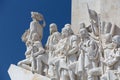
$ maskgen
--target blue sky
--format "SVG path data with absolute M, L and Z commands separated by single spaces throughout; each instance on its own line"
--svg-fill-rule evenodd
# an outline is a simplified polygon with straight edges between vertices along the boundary
M 47 39 L 49 35 L 49 24 L 53 22 L 57 24 L 58 26 L 58 30 L 61 31 L 61 28 L 65 25 L 63 24 L 70 23 L 71 21 L 71 0 L 0 0 L 0 45 L 0 80 L 10 80 L 10 79 L 8 75 L 7 71 L 11 63 L 12 64 L 17 64 L 17 62 L 25 58 L 24 53 L 26 49 L 24 44 L 21 40 L 21 36 L 24 32 L 25 30 L 29 28 L 29 24 L 31 20 L 32 20 L 30 16 L 30 12 L 33 11 L 41 12 L 44 16 L 47 24 L 45 28 L 44 29 L 44 36 L 42 41 L 44 46 L 44 43 L 45 45 Z

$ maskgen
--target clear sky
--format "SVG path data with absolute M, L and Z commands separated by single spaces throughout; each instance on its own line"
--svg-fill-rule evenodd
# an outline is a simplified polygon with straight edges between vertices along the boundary
M 61 28 L 65 25 L 63 24 L 70 23 L 71 21 L 71 0 L 0 0 L 0 80 L 10 80 L 10 79 L 8 75 L 7 71 L 11 63 L 12 64 L 17 64 L 17 62 L 25 58 L 24 53 L 26 49 L 24 44 L 21 40 L 21 36 L 24 32 L 25 30 L 29 28 L 29 23 L 30 23 L 32 19 L 31 18 L 30 12 L 32 11 L 36 11 L 42 13 L 44 16 L 47 24 L 45 28 L 44 29 L 44 36 L 42 41 L 44 46 L 44 43 L 45 45 L 47 39 L 49 35 L 49 24 L 53 22 L 57 24 L 58 26 L 58 30 L 61 31 Z

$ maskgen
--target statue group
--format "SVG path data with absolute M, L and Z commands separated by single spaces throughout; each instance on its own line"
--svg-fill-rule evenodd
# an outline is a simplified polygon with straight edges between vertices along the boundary
M 45 21 L 43 15 L 37 12 L 31 12 L 31 16 L 33 20 L 30 24 L 30 28 L 27 30 L 25 32 L 22 36 L 22 41 L 25 42 L 26 46 L 26 51 L 25 53 L 26 59 L 22 60 L 23 61 L 18 62 L 18 66 L 31 71 L 38 74 L 48 77 L 52 80 L 120 80 L 120 35 L 115 35 L 114 32 L 115 25 L 108 22 L 101 21 L 98 14 L 94 11 L 89 9 L 90 19 L 90 25 L 86 27 L 85 23 L 80 23 L 80 27 L 79 32 L 78 34 L 74 34 L 70 24 L 65 24 L 65 25 L 62 29 L 61 33 L 57 31 L 57 26 L 55 23 L 51 23 L 49 27 L 50 35 L 48 39 L 46 44 L 44 48 L 41 41 L 42 40 L 43 34 L 43 29 L 45 26 Z M 41 24 L 38 22 L 40 21 L 44 22 Z

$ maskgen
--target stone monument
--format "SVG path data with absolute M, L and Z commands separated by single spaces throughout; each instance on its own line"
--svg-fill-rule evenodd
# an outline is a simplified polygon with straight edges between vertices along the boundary
M 25 32 L 22 36 L 22 40 L 26 45 L 26 50 L 25 54 L 26 58 L 23 60 L 19 61 L 17 65 L 11 64 L 10 68 L 9 68 L 8 72 L 10 76 L 11 80 L 120 80 L 120 28 L 120 24 L 119 20 L 120 14 L 120 5 L 119 7 L 120 1 L 118 0 L 72 0 L 72 26 L 71 24 L 67 24 L 63 27 L 61 32 L 58 32 L 57 28 L 57 24 L 53 23 L 51 23 L 49 27 L 50 33 L 50 35 L 44 48 L 41 41 L 43 36 L 43 28 L 45 27 L 45 23 L 44 16 L 41 14 L 37 12 L 31 12 L 31 18 L 33 19 L 30 24 L 30 27 Z M 38 22 L 43 20 L 43 24 Z
M 78 32 L 80 23 L 84 22 L 87 26 L 90 24 L 89 13 L 88 15 L 87 4 L 88 4 L 90 9 L 95 10 L 99 15 L 100 13 L 100 18 L 101 20 L 107 22 L 105 23 L 112 22 L 110 23 L 115 24 L 116 28 L 115 29 L 115 33 L 113 34 L 120 34 L 118 28 L 120 28 L 120 24 L 119 20 L 120 18 L 119 14 L 120 16 L 120 10 L 119 12 L 120 8 L 120 7 L 119 3 L 120 5 L 120 0 L 72 0 L 72 16 L 71 16 L 72 18 L 71 22 L 73 29 L 74 33 L 75 31 L 77 35 Z

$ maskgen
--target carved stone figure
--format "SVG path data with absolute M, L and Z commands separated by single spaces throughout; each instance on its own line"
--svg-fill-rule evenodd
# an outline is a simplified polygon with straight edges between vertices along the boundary
M 57 72 L 59 72 L 59 76 L 60 80 L 70 80 L 68 79 L 72 80 L 75 80 L 75 75 L 74 75 L 72 70 L 70 69 L 68 69 L 67 65 L 71 64 L 72 62 L 77 61 L 77 56 L 76 55 L 78 50 L 77 41 L 77 36 L 73 35 L 73 32 L 71 28 L 70 24 L 66 24 L 64 28 L 62 30 L 62 38 L 57 45 L 56 48 L 55 52 L 56 56 L 53 60 L 55 63 L 54 64 L 58 67 L 59 71 Z M 58 65 L 60 66 L 57 66 Z
M 78 55 L 77 55 L 79 48 L 78 47 L 78 43 L 79 41 L 77 36 L 73 34 L 73 32 L 71 28 L 71 25 L 66 24 L 65 27 L 66 29 L 68 26 L 68 31 L 70 31 L 69 35 L 70 34 L 71 35 L 67 38 L 70 39 L 67 41 L 69 41 L 68 45 L 67 45 L 69 49 L 68 50 L 66 54 L 67 60 L 67 64 L 68 66 L 72 64 L 77 61 Z M 73 68 L 69 68 L 68 73 L 69 71 L 69 74 L 70 80 L 76 80 L 75 69 Z
M 68 41 L 69 31 L 65 29 L 67 28 L 63 28 L 62 31 L 62 38 L 58 43 L 56 46 L 56 48 L 54 52 L 55 53 L 55 57 L 51 60 L 50 64 L 55 65 L 56 69 L 57 67 L 57 73 L 56 71 L 57 75 L 57 79 L 60 80 L 69 80 L 68 75 L 68 71 L 66 59 L 67 59 L 65 55 L 67 51 L 67 46 L 65 45 L 68 45 Z
M 22 70 L 22 68 L 24 68 L 22 72 L 20 73 L 22 74 L 24 73 L 28 75 L 32 74 L 33 75 L 31 80 L 34 79 L 38 80 L 40 78 L 44 77 L 44 79 L 53 80 L 120 80 L 120 35 L 116 34 L 115 30 L 115 26 L 116 25 L 111 22 L 102 21 L 102 17 L 100 20 L 101 15 L 96 12 L 97 11 L 91 10 L 87 5 L 89 15 L 90 23 L 88 27 L 87 28 L 84 22 L 80 23 L 79 28 L 79 33 L 75 32 L 71 29 L 71 24 L 65 24 L 60 34 L 57 29 L 57 25 L 55 23 L 51 23 L 49 26 L 50 35 L 49 36 L 46 44 L 44 49 L 41 41 L 43 36 L 43 29 L 45 26 L 45 21 L 43 15 L 37 12 L 31 12 L 31 16 L 33 20 L 30 24 L 30 28 L 26 30 L 22 36 L 22 41 L 25 42 L 26 46 L 26 51 L 25 53 L 26 59 L 23 60 L 19 62 L 18 61 L 18 65 L 17 69 Z M 11 71 L 16 66 L 12 66 Z M 29 74 L 27 74 L 27 72 L 24 72 L 28 70 Z M 39 74 L 39 78 L 35 76 Z M 14 70 L 15 73 L 18 70 Z M 13 74 L 10 75 L 14 76 Z M 19 79 L 20 78 L 16 79 L 19 80 Z M 78 33 L 76 34 L 73 33 Z
M 51 53 L 55 50 L 55 45 L 58 43 L 61 38 L 61 34 L 57 31 L 57 25 L 55 23 L 51 23 L 53 24 L 50 24 L 50 36 L 48 38 L 46 45 L 46 51 L 47 49 L 50 55 L 48 56 L 50 57 L 54 57 L 54 54 Z
M 33 20 L 30 24 L 30 29 L 29 38 L 27 39 L 31 40 L 32 39 L 32 35 L 33 33 L 37 33 L 39 35 L 39 39 L 41 42 L 43 35 L 43 29 L 45 26 L 46 25 L 45 22 L 43 15 L 37 12 L 31 12 L 31 17 Z M 40 24 L 39 21 L 43 21 L 43 24 Z
M 46 49 L 48 53 L 49 57 L 48 62 L 49 67 L 48 74 L 50 78 L 56 78 L 55 69 L 55 67 L 53 65 L 49 64 L 49 61 L 51 61 L 51 59 L 55 57 L 54 51 L 55 51 L 57 43 L 58 43 L 61 38 L 61 34 L 57 31 L 57 25 L 55 23 L 51 23 L 53 24 L 50 24 L 50 36 L 48 38 L 46 45 Z
M 44 53 L 44 50 L 40 41 L 39 42 L 39 37 L 37 33 L 34 33 L 32 36 L 32 41 L 29 41 L 25 44 L 27 45 L 27 49 L 25 53 L 26 57 L 26 59 L 19 62 L 18 65 L 24 68 L 32 71 L 35 72 L 40 73 L 38 72 L 39 66 L 37 60 L 36 60 L 37 58 L 40 54 Z M 37 64 L 36 65 L 36 63 L 37 63 Z
M 80 52 L 79 61 L 78 72 L 81 77 L 82 75 L 82 80 L 86 80 L 88 75 L 88 80 L 96 80 L 98 79 L 94 77 L 96 76 L 90 76 L 87 74 L 86 73 L 90 72 L 88 71 L 94 68 L 98 67 L 99 57 L 98 46 L 96 42 L 94 40 L 90 39 L 90 38 L 86 29 L 84 27 L 82 30 L 81 28 L 79 32 L 81 37 L 80 48 Z M 91 78 L 93 79 L 90 79 Z
M 27 42 L 26 41 L 26 45 L 27 49 L 25 53 L 26 57 L 27 58 L 23 60 L 19 62 L 18 61 L 18 66 L 20 66 L 28 70 L 32 71 L 31 67 L 32 59 L 31 61 L 31 56 L 32 48 L 31 43 Z
M 102 43 L 104 52 L 104 57 L 105 59 L 109 56 L 110 52 L 111 51 L 113 47 L 112 42 L 112 35 L 109 33 L 105 34 L 103 37 L 103 42 L 102 40 L 103 45 Z
M 120 62 L 119 63 L 120 57 L 120 49 L 119 51 L 120 43 L 120 36 L 119 35 L 115 35 L 112 39 L 113 45 L 114 46 L 109 55 L 106 59 L 101 58 L 101 60 L 104 64 L 104 65 L 108 66 L 107 67 L 106 71 L 104 75 L 102 75 L 101 80 L 115 80 L 117 77 L 116 78 L 114 72 L 115 74 L 115 70 L 117 70 L 119 68 Z

